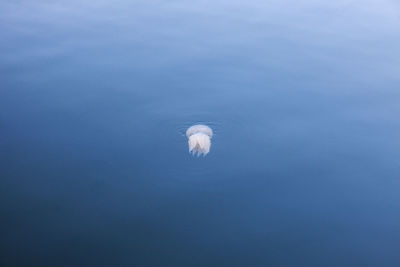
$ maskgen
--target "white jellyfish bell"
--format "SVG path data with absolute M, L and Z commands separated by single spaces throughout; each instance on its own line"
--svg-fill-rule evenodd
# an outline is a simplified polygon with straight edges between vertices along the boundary
M 189 152 L 193 154 L 193 155 L 197 154 L 197 156 L 202 155 L 206 155 L 209 153 L 211 144 L 211 140 L 213 133 L 212 129 L 209 127 L 205 125 L 194 125 L 187 129 L 186 133 L 187 139 L 188 137 Z

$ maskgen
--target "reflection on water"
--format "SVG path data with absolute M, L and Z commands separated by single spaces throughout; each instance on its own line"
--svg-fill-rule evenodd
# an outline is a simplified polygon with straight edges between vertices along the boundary
M 252 266 L 328 266 L 396 266 L 400 264 L 399 252 L 400 154 L 399 89 L 400 5 L 395 1 L 251 1 L 121 1 L 40 1 L 1 1 L 0 6 L 0 189 L 2 222 L 1 265 L 93 265 Z M 195 124 L 206 124 L 214 130 L 212 152 L 205 157 L 196 158 L 187 153 L 186 129 Z

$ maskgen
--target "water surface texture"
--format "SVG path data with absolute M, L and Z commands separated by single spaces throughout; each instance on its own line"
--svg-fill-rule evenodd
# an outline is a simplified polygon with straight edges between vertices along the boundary
M 5 266 L 25 265 L 37 266 L 400 266 L 400 3 L 394 0 L 284 1 L 199 1 L 102 1 L 52 1 L 48 0 L 22 1 L 3 0 L 0 4 L 0 265 Z M 214 130 L 211 151 L 206 157 L 194 157 L 189 154 L 185 130 L 193 124 L 207 124 Z

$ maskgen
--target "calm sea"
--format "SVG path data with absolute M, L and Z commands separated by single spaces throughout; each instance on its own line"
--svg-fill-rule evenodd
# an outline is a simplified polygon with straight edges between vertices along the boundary
M 8 266 L 400 266 L 400 3 L 394 0 L 284 1 L 193 0 L 98 1 L 2 0 L 0 7 L 0 265 Z M 186 128 L 199 123 L 209 125 L 214 131 L 210 153 L 205 157 L 193 157 L 188 152 Z

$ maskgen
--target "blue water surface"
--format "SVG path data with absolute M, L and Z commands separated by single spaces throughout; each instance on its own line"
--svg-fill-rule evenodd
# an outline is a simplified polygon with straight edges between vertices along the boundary
M 120 0 L 19 1 L 2 0 L 0 6 L 0 265 L 5 266 L 400 266 L 400 3 L 392 0 L 341 0 L 337 1 L 257 0 L 132 1 Z M 189 126 L 199 123 L 208 124 L 214 131 L 210 155 L 197 158 L 189 155 L 185 131 Z

